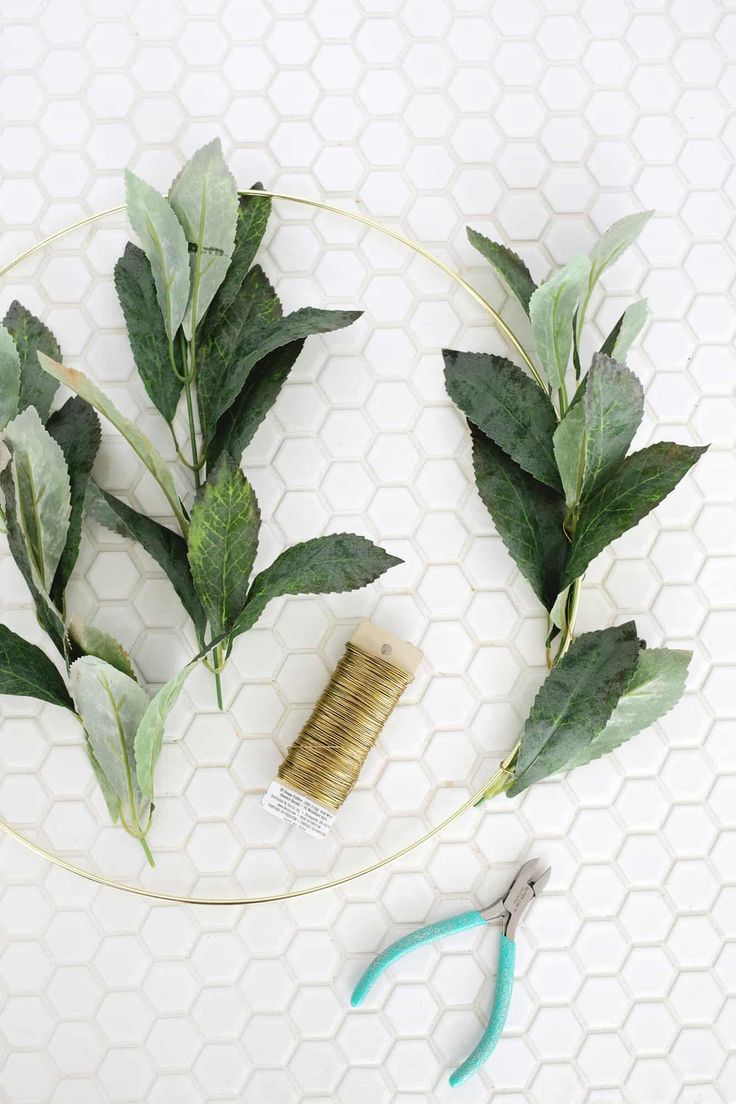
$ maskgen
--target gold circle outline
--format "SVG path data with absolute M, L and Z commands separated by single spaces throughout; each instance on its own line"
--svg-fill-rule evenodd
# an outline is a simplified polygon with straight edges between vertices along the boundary
M 493 775 L 456 810 L 413 842 L 367 866 L 334 879 L 279 893 L 247 897 L 216 898 L 181 895 L 128 884 L 82 868 L 27 838 L 0 817 L 0 830 L 27 849 L 58 867 L 98 885 L 154 900 L 185 905 L 239 906 L 271 903 L 298 898 L 338 887 L 378 870 L 402 858 L 440 833 L 472 807 L 507 774 L 512 750 Z M 385 225 L 357 211 L 351 211 L 326 202 L 292 194 L 261 190 L 248 189 L 239 191 L 239 195 L 256 196 L 299 204 L 344 217 L 382 233 L 425 259 L 443 272 L 476 301 L 491 317 L 498 328 L 536 377 L 536 369 L 517 337 L 487 300 L 458 273 L 437 256 L 391 227 Z M 52 243 L 68 234 L 126 209 L 124 204 L 92 214 L 53 233 L 24 251 L 0 268 L 1 278 L 22 262 Z

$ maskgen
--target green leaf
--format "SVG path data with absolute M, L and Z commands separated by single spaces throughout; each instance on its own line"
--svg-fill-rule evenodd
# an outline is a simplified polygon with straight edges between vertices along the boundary
M 547 609 L 551 609 L 560 590 L 568 544 L 563 529 L 566 505 L 560 495 L 525 472 L 493 442 L 475 428 L 471 426 L 475 476 L 479 494 L 490 514 L 500 537 L 520 570 Z
M 573 343 L 573 321 L 583 289 L 586 285 L 590 269 L 590 260 L 580 255 L 575 257 L 561 270 L 537 289 L 532 296 L 528 306 L 537 353 L 548 383 L 555 388 L 564 384 Z
M 195 586 L 214 634 L 218 635 L 233 628 L 246 603 L 250 576 L 257 551 L 260 522 L 260 513 L 254 492 L 237 463 L 224 453 L 199 493 L 192 509 L 189 534 L 189 561 Z
M 596 353 L 593 357 L 582 404 L 585 411 L 585 466 L 583 496 L 588 495 L 605 481 L 614 469 L 618 467 L 626 455 L 643 417 L 644 403 L 643 389 L 637 377 L 625 366 L 602 354 Z
M 223 280 L 228 269 L 233 251 L 238 210 L 238 197 L 235 181 L 225 162 L 219 139 L 215 139 L 198 150 L 177 175 L 169 192 L 169 202 L 183 228 L 191 249 L 190 253 L 191 275 L 189 297 L 183 321 L 183 331 L 189 340 Z
M 570 508 L 578 502 L 582 493 L 585 470 L 586 451 L 585 446 L 586 438 L 585 407 L 581 401 L 570 406 L 554 433 L 554 453 L 567 504 Z
M 15 486 L 12 470 L 12 465 L 8 464 L 0 474 L 0 489 L 3 493 L 6 530 L 8 543 L 13 558 L 25 581 L 34 603 L 38 622 L 67 661 L 67 639 L 63 618 L 48 595 L 41 591 L 36 584 L 23 532 L 17 515 Z
M 190 266 L 187 240 L 181 225 L 170 205 L 152 186 L 129 171 L 125 172 L 125 187 L 128 218 L 141 243 L 150 263 L 167 337 L 172 341 L 184 317 L 189 297 L 190 283 Z
M 71 511 L 66 541 L 53 582 L 51 595 L 58 608 L 62 610 L 64 592 L 78 557 L 81 537 L 85 494 L 101 439 L 99 420 L 91 406 L 79 397 L 73 397 L 49 417 L 46 428 L 62 450 L 69 474 Z
M 15 509 L 23 537 L 34 582 L 39 591 L 48 596 L 66 541 L 71 510 L 70 482 L 63 451 L 43 425 L 35 408 L 29 406 L 4 429 L 4 439 L 10 450 L 12 458 L 11 464 L 15 493 Z
M 615 263 L 621 256 L 635 241 L 653 214 L 653 209 L 625 216 L 614 223 L 602 236 L 590 254 L 590 270 L 588 278 L 588 288 L 586 299 L 594 287 L 603 271 Z
M 139 543 L 165 572 L 184 607 L 194 623 L 198 638 L 202 639 L 206 625 L 206 616 L 196 593 L 189 566 L 186 541 L 182 537 L 165 526 L 141 513 L 102 489 L 90 481 L 85 500 L 85 510 L 95 521 L 121 536 Z
M 208 446 L 215 433 L 218 419 L 237 399 L 253 367 L 269 353 L 296 340 L 302 340 L 313 334 L 327 333 L 351 324 L 360 316 L 360 312 L 322 310 L 311 308 L 303 308 L 283 317 L 278 299 L 261 269 L 257 265 L 248 273 L 241 288 L 215 328 L 206 319 L 198 346 L 197 386 L 203 443 Z
M 180 345 L 177 341 L 170 347 L 162 315 L 158 305 L 157 292 L 149 260 L 143 250 L 129 241 L 115 266 L 114 277 L 118 297 L 125 319 L 130 344 L 138 371 L 151 401 L 169 424 L 174 420 L 183 385 L 172 368 L 171 357 L 173 353 L 175 370 L 183 377 L 184 371 Z
M 42 650 L 11 631 L 7 626 L 0 624 L 0 694 L 31 697 L 74 711 L 74 705 L 59 671 Z
M 106 662 L 132 679 L 136 679 L 135 673 L 132 667 L 129 655 L 118 641 L 109 634 L 90 625 L 84 624 L 76 615 L 71 618 L 68 628 L 69 636 L 81 655 L 93 656 Z
M 335 593 L 357 590 L 372 582 L 385 572 L 402 561 L 363 537 L 350 533 L 338 533 L 315 538 L 288 548 L 267 568 L 254 579 L 245 608 L 235 627 L 234 635 L 238 635 L 254 625 L 271 599 L 285 595 Z
M 143 794 L 152 801 L 154 794 L 153 784 L 154 772 L 161 750 L 166 720 L 180 694 L 184 682 L 196 664 L 192 662 L 175 675 L 152 699 L 145 712 L 136 733 L 134 747 L 138 783 Z
M 241 195 L 239 201 L 234 250 L 229 268 L 207 312 L 207 326 L 214 332 L 219 326 L 225 313 L 238 293 L 253 262 L 264 235 L 271 210 L 271 198 L 266 196 L 261 197 Z M 250 190 L 262 190 L 262 184 L 256 182 Z
M 94 754 L 87 734 L 85 732 L 85 747 L 89 761 L 101 790 L 113 824 L 118 822 L 120 815 L 120 800 L 108 781 Z
M 567 653 L 553 668 L 540 688 L 524 727 L 512 785 L 507 792 L 514 797 L 535 782 L 569 769 L 576 764 L 582 749 L 601 732 L 630 681 L 637 664 L 640 646 L 634 623 L 630 621 L 623 625 L 582 635 L 573 641 Z
M 601 353 L 609 355 L 615 360 L 623 364 L 631 346 L 645 325 L 649 313 L 647 299 L 642 299 L 629 306 L 622 314 L 601 348 Z
M 565 490 L 567 506 L 574 506 L 599 486 L 624 459 L 641 421 L 644 405 L 643 389 L 636 376 L 623 365 L 600 353 L 595 353 L 586 380 L 586 385 L 580 401 L 571 406 L 554 433 L 555 454 Z
M 123 415 L 89 377 L 78 371 L 54 361 L 40 353 L 39 358 L 42 367 L 52 376 L 86 401 L 115 426 L 137 454 L 147 469 L 162 489 L 183 532 L 186 533 L 188 524 L 169 469 L 151 441 L 135 424 Z
M 9 332 L 4 326 L 0 324 L 0 431 L 18 414 L 20 391 L 20 358 L 14 341 Z
M 268 354 L 252 368 L 240 393 L 230 408 L 219 418 L 215 434 L 208 450 L 208 463 L 213 466 L 221 454 L 226 452 L 236 459 L 240 458 L 263 420 L 275 402 L 304 346 L 304 340 L 292 342 Z
M 635 671 L 623 695 L 619 700 L 603 730 L 581 746 L 577 756 L 571 766 L 579 766 L 598 758 L 618 747 L 668 713 L 680 699 L 684 691 L 692 653 L 682 650 L 660 649 L 646 649 L 640 651 Z
M 78 660 L 72 665 L 70 675 L 72 694 L 93 754 L 112 791 L 116 794 L 122 806 L 139 822 L 148 815 L 149 803 L 140 790 L 135 769 L 134 744 L 136 733 L 149 704 L 148 695 L 135 681 L 109 664 L 95 657 L 87 656 Z
M 509 248 L 499 243 L 494 242 L 479 232 L 467 227 L 467 235 L 471 245 L 483 255 L 499 273 L 522 306 L 528 316 L 530 300 L 537 287 L 527 267 L 520 257 Z
M 705 450 L 703 446 L 688 446 L 667 442 L 660 442 L 635 453 L 625 459 L 604 484 L 598 487 L 583 504 L 573 538 L 562 584 L 566 586 L 583 574 L 589 563 L 611 542 L 635 525 L 671 492 Z
M 16 300 L 11 303 L 3 322 L 14 340 L 20 359 L 20 393 L 18 410 L 22 411 L 31 406 L 35 407 L 43 423 L 47 420 L 58 385 L 41 368 L 38 362 L 37 353 L 42 352 L 56 359 L 60 359 L 61 355 L 56 339 L 48 328 Z
M 519 368 L 506 358 L 492 354 L 459 352 L 451 350 L 443 350 L 446 386 L 450 396 L 472 422 L 521 467 L 540 481 L 558 490 L 561 486 L 553 449 L 553 436 L 557 423 L 554 409 L 547 395 Z

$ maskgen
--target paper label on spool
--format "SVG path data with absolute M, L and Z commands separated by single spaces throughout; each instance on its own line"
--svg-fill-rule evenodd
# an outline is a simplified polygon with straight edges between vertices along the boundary
M 291 789 L 275 779 L 270 784 L 262 799 L 262 808 L 316 838 L 324 838 L 330 831 L 335 819 L 335 813 L 305 795 Z

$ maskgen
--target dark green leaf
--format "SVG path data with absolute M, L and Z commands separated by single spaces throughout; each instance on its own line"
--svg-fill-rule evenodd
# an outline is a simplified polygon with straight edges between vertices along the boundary
M 189 533 L 189 561 L 195 586 L 214 634 L 218 635 L 233 628 L 246 603 L 250 577 L 257 550 L 260 525 L 260 513 L 254 492 L 237 463 L 228 454 L 224 454 L 198 495 L 191 513 Z
M 234 248 L 230 264 L 224 279 L 207 312 L 207 326 L 214 333 L 221 323 L 225 313 L 240 290 L 260 246 L 271 211 L 271 198 L 240 195 Z M 262 184 L 256 182 L 250 190 L 262 190 Z
M 575 760 L 570 766 L 582 765 L 612 751 L 668 713 L 680 699 L 685 688 L 689 663 L 693 654 L 682 650 L 660 649 L 645 649 L 640 652 L 636 668 L 625 692 L 616 705 L 607 723 L 601 732 L 587 743 L 582 744 Z
M 470 242 L 497 270 L 522 306 L 527 315 L 529 314 L 529 301 L 537 287 L 527 267 L 518 255 L 506 246 L 492 241 L 484 235 L 468 227 L 467 235 Z
M 33 405 L 44 423 L 48 417 L 52 402 L 58 388 L 58 383 L 46 374 L 38 363 L 37 352 L 41 351 L 58 361 L 62 356 L 55 338 L 47 327 L 16 300 L 11 303 L 3 323 L 14 339 L 20 358 L 20 394 L 18 410 L 21 411 Z
M 634 623 L 628 622 L 623 625 L 581 635 L 571 645 L 566 655 L 554 666 L 537 694 L 524 728 L 515 770 L 515 779 L 508 791 L 509 796 L 515 796 L 535 782 L 569 769 L 577 763 L 581 752 L 603 729 L 631 679 L 637 664 L 640 646 Z
M 116 290 L 125 319 L 129 340 L 137 368 L 150 399 L 168 423 L 172 423 L 175 416 L 183 385 L 172 368 L 167 334 L 158 301 L 156 287 L 149 261 L 144 251 L 130 241 L 115 266 L 114 275 Z M 175 341 L 172 347 L 176 371 L 183 376 L 184 367 L 179 343 Z
M 254 625 L 271 599 L 284 595 L 334 593 L 356 590 L 372 582 L 389 569 L 402 561 L 361 536 L 349 532 L 323 536 L 295 545 L 287 549 L 267 568 L 254 579 L 245 608 L 235 628 L 234 635 L 238 635 Z
M 565 504 L 562 496 L 533 478 L 476 428 L 471 427 L 473 442 L 473 460 L 477 485 L 480 496 L 490 513 L 499 535 L 519 568 L 547 609 L 551 609 L 560 590 L 568 544 L 564 534 Z
M 98 523 L 124 537 L 137 542 L 145 549 L 166 573 L 184 607 L 194 623 L 199 639 L 203 636 L 206 625 L 206 617 L 196 593 L 192 579 L 187 556 L 187 545 L 182 537 L 165 526 L 135 510 L 90 481 L 84 503 L 86 511 Z
M 68 630 L 71 641 L 80 655 L 92 656 L 101 659 L 134 680 L 136 677 L 128 654 L 119 642 L 109 634 L 90 625 L 85 624 L 76 616 L 72 616 L 69 625 Z
M 213 466 L 222 453 L 226 452 L 237 460 L 250 442 L 259 426 L 278 397 L 281 389 L 303 348 L 304 340 L 292 342 L 270 353 L 253 367 L 242 390 L 232 405 L 219 419 L 215 435 L 208 450 L 208 463 Z
M 43 651 L 11 631 L 7 626 L 0 624 L 0 694 L 32 697 L 74 711 L 74 706 L 60 673 Z
M 688 446 L 667 442 L 660 442 L 635 453 L 624 460 L 607 481 L 597 488 L 583 504 L 574 534 L 562 584 L 566 586 L 583 574 L 590 562 L 610 543 L 636 524 L 654 508 L 672 491 L 705 450 L 704 446 Z
M 78 557 L 80 544 L 85 495 L 94 462 L 100 445 L 101 435 L 99 420 L 91 406 L 79 397 L 73 397 L 49 417 L 46 429 L 62 449 L 69 473 L 71 497 L 71 511 L 66 541 L 53 582 L 51 596 L 58 608 L 62 610 L 64 592 Z
M 326 333 L 350 325 L 361 315 L 358 311 L 334 311 L 304 308 L 283 318 L 278 299 L 261 269 L 257 265 L 247 275 L 241 288 L 215 328 L 205 319 L 198 347 L 197 387 L 203 442 L 207 447 L 215 433 L 218 419 L 234 402 L 240 393 L 254 365 L 275 349 L 314 334 Z
M 611 356 L 615 360 L 621 363 L 625 363 L 626 357 L 631 346 L 643 327 L 648 316 L 648 301 L 644 299 L 631 304 L 622 314 L 601 348 L 601 353 Z
M 0 474 L 0 485 L 4 498 L 5 521 L 8 544 L 14 560 L 25 581 L 34 603 L 38 622 L 62 655 L 67 659 L 66 633 L 62 617 L 58 610 L 54 608 L 47 597 L 39 590 L 34 579 L 34 572 L 31 566 L 23 533 L 17 517 L 15 490 L 10 464 Z
M 526 471 L 545 484 L 559 491 L 560 483 L 553 448 L 553 436 L 557 423 L 554 409 L 545 392 L 519 368 L 506 358 L 492 354 L 459 352 L 451 350 L 443 350 L 446 384 L 449 395 L 463 411 L 470 421 Z
M 582 493 L 585 470 L 586 448 L 585 408 L 583 403 L 579 402 L 571 405 L 554 432 L 554 453 L 568 506 L 572 507 L 578 502 Z

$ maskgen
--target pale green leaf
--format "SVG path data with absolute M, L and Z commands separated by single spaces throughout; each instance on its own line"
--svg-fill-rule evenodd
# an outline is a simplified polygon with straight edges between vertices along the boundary
M 640 651 L 635 671 L 624 693 L 619 700 L 603 730 L 588 742 L 582 744 L 572 766 L 583 765 L 615 749 L 668 713 L 680 699 L 684 691 L 692 653 L 683 650 L 661 649 L 645 649 Z
M 192 509 L 188 539 L 190 568 L 196 589 L 215 635 L 225 633 L 234 626 L 246 603 L 250 577 L 257 549 L 260 524 L 260 513 L 254 492 L 237 463 L 224 453 L 199 493 Z
M 523 308 L 526 314 L 529 315 L 529 302 L 536 289 L 536 285 L 526 265 L 519 256 L 508 247 L 491 240 L 479 232 L 467 227 L 467 235 L 471 244 L 500 274 Z
M 134 746 L 138 783 L 143 794 L 152 801 L 154 794 L 153 782 L 155 766 L 160 755 L 166 721 L 180 694 L 184 682 L 195 666 L 194 661 L 179 671 L 151 700 L 143 716 L 137 731 Z
M 642 299 L 629 306 L 622 314 L 601 348 L 601 353 L 607 354 L 620 363 L 625 363 L 630 347 L 645 325 L 649 313 L 647 299 Z
M 587 257 L 580 255 L 575 257 L 561 270 L 537 289 L 530 299 L 529 310 L 537 353 L 548 383 L 555 388 L 564 384 L 573 343 L 573 321 L 583 290 L 587 283 L 590 270 L 590 262 Z
M 29 406 L 23 411 L 5 428 L 4 439 L 11 452 L 16 514 L 27 552 L 34 583 L 40 592 L 48 596 L 66 543 L 71 511 L 71 497 L 69 475 L 62 450 L 43 425 L 35 407 Z
M 13 339 L 5 326 L 0 325 L 0 431 L 18 414 L 20 393 L 20 360 L 17 348 Z
M 64 366 L 39 352 L 39 360 L 45 371 L 82 398 L 114 425 L 131 446 L 163 491 L 183 532 L 187 531 L 187 522 L 169 468 L 148 437 L 131 421 L 123 415 L 89 377 L 74 369 Z
M 93 656 L 106 662 L 132 679 L 136 677 L 128 654 L 119 642 L 109 634 L 91 625 L 83 623 L 78 616 L 73 615 L 68 626 L 69 635 L 73 643 L 82 655 Z
M 554 433 L 554 454 L 565 494 L 566 503 L 570 507 L 577 503 L 582 493 L 586 454 L 585 444 L 586 440 L 585 409 L 582 401 L 570 406 Z
M 515 769 L 515 778 L 507 794 L 514 796 L 536 782 L 577 765 L 581 753 L 603 729 L 631 679 L 637 664 L 640 646 L 635 625 L 630 621 L 620 626 L 581 635 L 571 645 L 566 655 L 554 666 L 537 694 L 524 727 Z
M 184 334 L 189 339 L 211 303 L 227 272 L 233 251 L 238 210 L 238 197 L 235 181 L 225 162 L 219 139 L 215 139 L 198 150 L 177 175 L 169 192 L 169 202 L 183 228 L 188 242 L 193 249 L 190 253 L 191 275 L 189 297 L 183 321 Z
M 603 271 L 615 263 L 628 248 L 634 243 L 653 214 L 653 209 L 624 216 L 615 222 L 603 235 L 590 253 L 590 270 L 588 278 L 589 291 L 593 289 Z
M 110 784 L 96 759 L 86 732 L 85 735 L 85 747 L 88 759 L 100 788 L 113 824 L 118 822 L 120 815 L 120 800 Z
M 135 737 L 149 704 L 148 695 L 134 680 L 101 659 L 88 656 L 77 660 L 71 667 L 70 678 L 72 694 L 96 761 L 123 808 L 127 809 L 132 820 L 137 818 L 139 827 L 145 827 L 141 822 L 148 814 L 148 799 L 141 793 L 135 769 L 134 748 Z
M 150 185 L 129 171 L 125 173 L 126 204 L 129 221 L 139 238 L 150 264 L 167 335 L 172 341 L 183 320 L 189 298 L 190 282 L 190 266 L 187 240 L 181 225 L 167 200 Z

